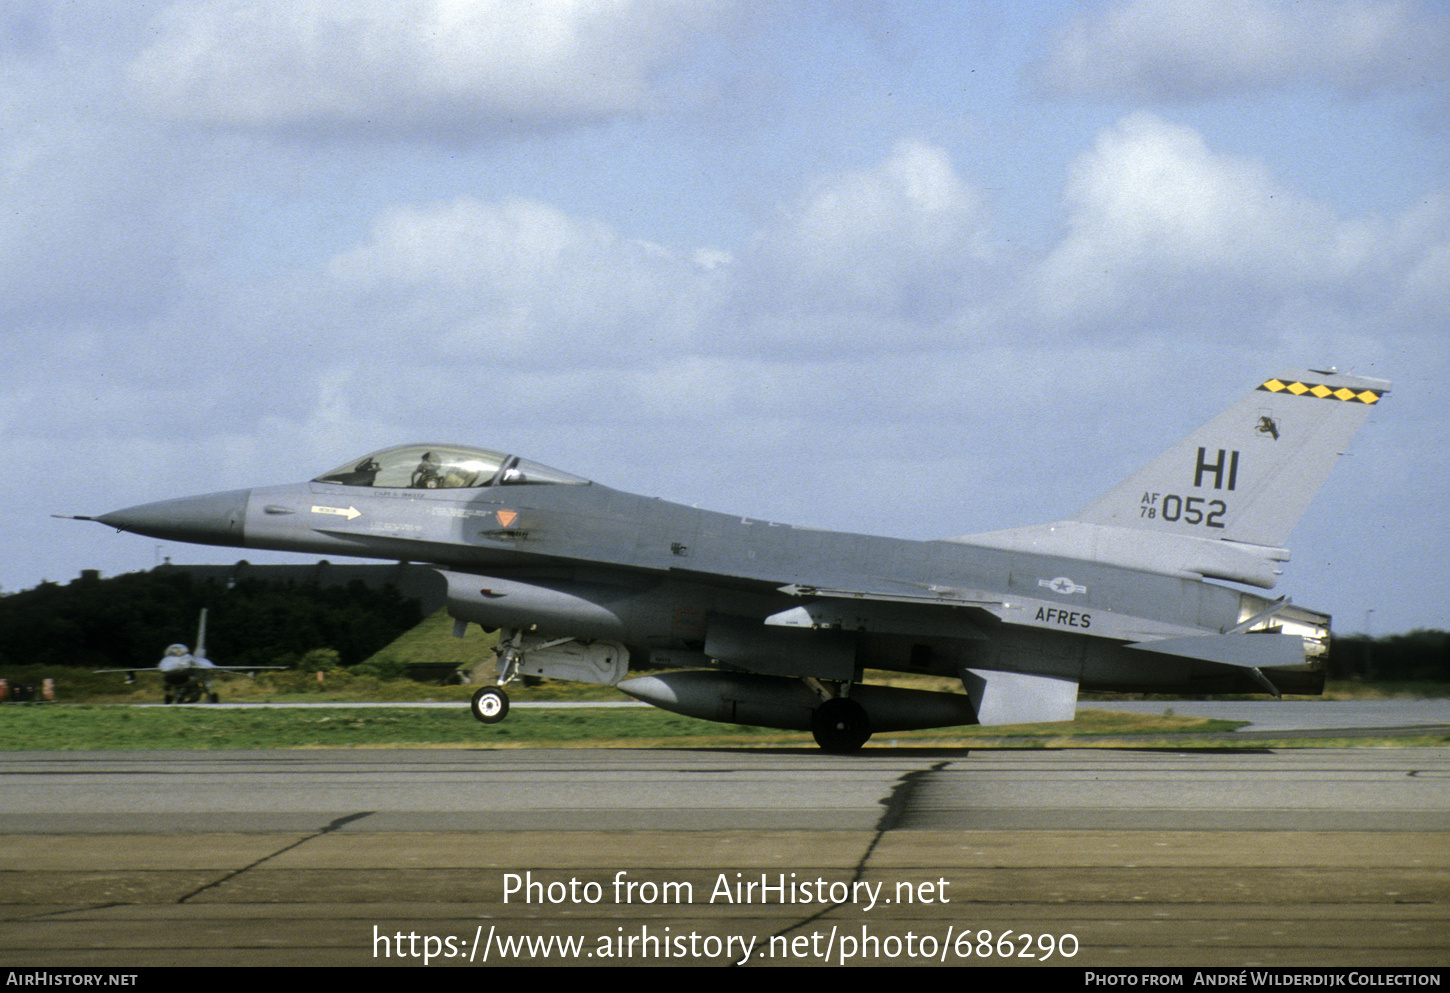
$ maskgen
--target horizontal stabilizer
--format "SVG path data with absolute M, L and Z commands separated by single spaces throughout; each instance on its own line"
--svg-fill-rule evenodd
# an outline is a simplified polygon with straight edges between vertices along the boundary
M 1220 664 L 1252 669 L 1296 666 L 1305 664 L 1304 640 L 1300 636 L 1265 633 L 1249 633 L 1184 637 L 1128 644 L 1127 648 L 1202 660 Z

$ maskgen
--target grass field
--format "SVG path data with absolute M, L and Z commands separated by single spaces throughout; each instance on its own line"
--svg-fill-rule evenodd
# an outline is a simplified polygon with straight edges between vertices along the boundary
M 488 726 L 475 722 L 462 700 L 457 707 L 432 708 L 396 706 L 305 708 L 272 707 L 220 708 L 206 705 L 162 706 L 15 704 L 0 707 L 0 750 L 96 750 L 339 748 L 696 747 L 815 747 L 809 733 L 717 724 L 643 707 L 515 708 L 504 723 Z M 1446 736 L 1414 733 L 1336 738 L 1234 739 L 1230 733 L 1243 723 L 1177 716 L 1167 707 L 1162 715 L 1123 714 L 1105 710 L 1084 710 L 1074 722 L 987 728 L 968 727 L 878 734 L 867 748 L 914 747 L 997 748 L 1126 747 L 1151 748 L 1397 747 L 1446 745 Z
M 810 733 L 726 725 L 679 716 L 651 708 L 515 708 L 503 724 L 480 726 L 462 704 L 456 708 L 383 707 L 310 709 L 270 708 L 227 709 L 198 705 L 164 707 L 22 704 L 0 708 L 0 738 L 7 750 L 328 748 L 332 747 L 438 747 L 611 746 L 642 747 L 664 745 L 699 747 L 757 745 L 814 747 Z M 1126 735 L 1160 738 L 1192 733 L 1234 730 L 1239 723 L 1170 716 L 1151 717 L 1089 711 L 1073 723 L 985 729 L 966 728 L 885 734 L 873 739 L 873 744 L 957 744 L 1014 738 L 1027 748 L 1073 736 Z

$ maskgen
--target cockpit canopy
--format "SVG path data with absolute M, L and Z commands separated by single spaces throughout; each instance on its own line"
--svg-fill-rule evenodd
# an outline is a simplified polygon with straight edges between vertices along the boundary
M 386 449 L 349 462 L 317 478 L 315 482 L 348 486 L 427 489 L 444 488 L 472 488 L 503 485 L 546 484 L 584 485 L 588 480 L 518 457 L 487 450 L 456 446 L 418 444 Z

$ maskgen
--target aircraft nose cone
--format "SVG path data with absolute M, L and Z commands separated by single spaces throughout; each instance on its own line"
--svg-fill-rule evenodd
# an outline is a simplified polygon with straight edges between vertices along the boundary
M 242 544 L 246 512 L 251 491 L 243 489 L 145 504 L 111 512 L 98 516 L 95 520 L 121 530 L 158 538 L 185 542 L 236 546 Z

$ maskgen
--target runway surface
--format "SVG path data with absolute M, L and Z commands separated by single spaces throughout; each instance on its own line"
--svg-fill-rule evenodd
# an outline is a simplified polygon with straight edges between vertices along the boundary
M 14 965 L 259 965 L 642 964 L 992 964 L 1100 966 L 1445 966 L 1450 948 L 1450 749 L 1382 749 L 1249 751 L 878 749 L 846 758 L 804 750 L 411 750 L 148 753 L 7 753 L 0 813 L 0 957 Z

